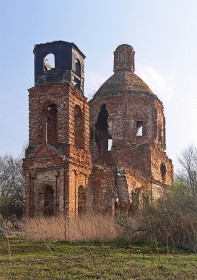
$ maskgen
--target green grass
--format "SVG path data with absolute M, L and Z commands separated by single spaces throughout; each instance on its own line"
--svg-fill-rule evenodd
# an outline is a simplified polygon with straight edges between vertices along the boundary
M 22 279 L 26 280 L 30 279 L 34 280 L 41 279 L 68 279 L 72 280 L 77 279 L 126 279 L 124 280 L 135 279 L 141 280 L 143 279 L 150 280 L 175 279 L 180 280 L 197 279 L 197 256 L 177 249 L 172 253 L 174 249 L 170 248 L 167 253 L 166 244 L 159 244 L 157 249 L 155 244 L 136 243 L 134 244 L 124 241 L 103 243 L 98 242 L 80 243 L 70 243 L 61 241 L 53 242 L 30 241 L 13 238 L 10 239 L 0 238 L 0 279 Z

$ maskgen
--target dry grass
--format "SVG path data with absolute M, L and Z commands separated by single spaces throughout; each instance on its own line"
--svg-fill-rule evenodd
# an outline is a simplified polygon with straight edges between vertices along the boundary
M 186 248 L 195 253 L 197 253 L 197 215 L 193 212 L 180 213 L 176 212 L 163 211 L 163 209 L 151 209 L 146 213 L 140 212 L 131 217 L 121 216 L 115 217 L 104 215 L 85 215 L 77 219 L 66 220 L 63 216 L 55 216 L 46 218 L 42 217 L 27 219 L 21 222 L 9 223 L 4 227 L 7 236 L 18 236 L 30 240 L 53 240 L 76 241 L 83 241 L 87 242 L 92 241 L 99 241 L 103 242 L 110 241 L 114 241 L 119 239 L 136 242 L 136 241 L 151 242 L 162 242 L 168 245 L 172 244 L 174 247 L 179 246 Z
M 117 226 L 114 221 L 113 217 L 108 216 L 94 215 L 86 215 L 79 219 L 75 219 L 68 221 L 62 216 L 58 216 L 50 217 L 46 218 L 42 217 L 27 219 L 20 223 L 18 234 L 23 237 L 32 240 L 55 240 L 78 241 L 93 241 L 91 240 L 107 241 L 116 239 L 118 236 L 118 230 Z M 12 236 L 13 234 L 13 228 L 12 230 Z

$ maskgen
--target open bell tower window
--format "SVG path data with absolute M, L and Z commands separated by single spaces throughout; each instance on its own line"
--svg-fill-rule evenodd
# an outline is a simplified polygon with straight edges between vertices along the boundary
M 52 69 L 53 68 L 55 68 L 55 56 L 51 53 L 52 54 L 48 54 L 43 60 L 43 69 L 44 71 L 48 71 Z
M 77 76 L 79 76 L 80 78 L 81 74 L 81 65 L 79 59 L 76 59 L 75 65 L 75 69 Z

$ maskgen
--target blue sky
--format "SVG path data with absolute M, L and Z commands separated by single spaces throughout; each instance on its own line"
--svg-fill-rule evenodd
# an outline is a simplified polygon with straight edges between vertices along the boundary
M 15 155 L 20 154 L 24 145 L 28 142 L 28 94 L 27 89 L 33 87 L 34 77 L 34 58 L 32 52 L 35 44 L 59 40 L 74 42 L 86 56 L 85 65 L 85 96 L 91 96 L 107 78 L 113 74 L 113 52 L 119 44 L 126 43 L 133 46 L 136 53 L 135 58 L 136 74 L 142 78 L 162 101 L 165 109 L 167 138 L 167 152 L 176 164 L 176 158 L 184 148 L 191 144 L 197 144 L 197 50 L 197 0 L 77 0 L 73 1 L 69 0 L 0 0 L 0 131 L 0 154 L 9 153 Z

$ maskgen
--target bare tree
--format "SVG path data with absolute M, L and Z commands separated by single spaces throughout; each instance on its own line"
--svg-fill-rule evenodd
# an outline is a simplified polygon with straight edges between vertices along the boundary
M 192 196 L 195 201 L 197 201 L 197 147 L 193 145 L 191 145 L 183 151 L 181 155 L 178 159 L 179 160 L 180 168 L 177 175 L 176 176 L 178 180 L 184 183 L 187 189 Z
M 13 215 L 20 216 L 22 213 L 24 194 L 24 179 L 22 171 L 22 157 L 16 158 L 10 155 L 6 155 L 1 157 L 0 158 L 0 214 L 5 217 L 10 217 L 8 216 Z

